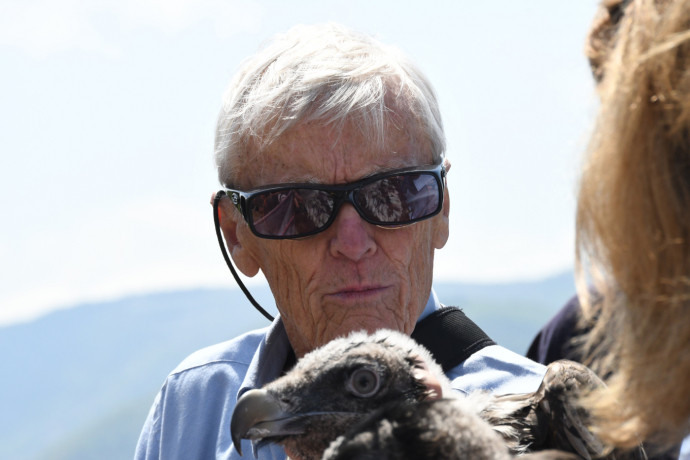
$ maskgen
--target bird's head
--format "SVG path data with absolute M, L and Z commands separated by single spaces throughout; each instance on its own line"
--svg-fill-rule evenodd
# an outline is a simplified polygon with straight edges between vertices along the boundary
M 382 330 L 370 335 L 360 331 L 338 339 L 304 356 L 289 373 L 259 390 L 250 390 L 239 399 L 232 415 L 231 430 L 233 442 L 240 453 L 240 439 L 248 439 L 276 442 L 303 459 L 319 459 L 329 444 L 366 415 L 388 403 L 395 401 L 408 402 L 437 399 L 451 392 L 450 383 L 428 351 L 409 337 L 394 331 Z

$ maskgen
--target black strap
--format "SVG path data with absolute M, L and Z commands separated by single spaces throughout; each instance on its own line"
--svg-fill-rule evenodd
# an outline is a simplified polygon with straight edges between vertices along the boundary
M 455 307 L 443 307 L 417 323 L 411 337 L 430 351 L 434 358 L 441 366 L 445 373 L 460 364 L 476 352 L 490 345 L 497 345 L 494 341 L 459 309 Z
M 213 202 L 213 215 L 216 235 L 222 253 L 227 265 L 231 272 L 236 282 L 252 305 L 263 315 L 270 321 L 274 320 L 273 316 L 269 314 L 266 310 L 262 308 L 249 292 L 234 269 L 229 256 L 227 252 L 221 235 L 220 224 L 219 204 L 222 197 L 227 195 L 223 190 L 216 193 Z

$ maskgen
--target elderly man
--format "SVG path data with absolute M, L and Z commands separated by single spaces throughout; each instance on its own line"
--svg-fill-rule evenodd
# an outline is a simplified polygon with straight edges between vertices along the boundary
M 298 357 L 350 331 L 386 328 L 411 334 L 419 320 L 442 307 L 431 288 L 435 250 L 444 247 L 449 235 L 449 195 L 444 181 L 451 164 L 444 158 L 445 140 L 435 92 L 422 72 L 399 52 L 372 39 L 335 25 L 294 27 L 244 62 L 225 94 L 218 122 L 215 147 L 219 178 L 227 189 L 220 208 L 221 228 L 232 257 L 239 270 L 249 277 L 264 272 L 281 315 L 268 327 L 192 354 L 170 374 L 154 403 L 137 446 L 136 459 L 238 459 L 229 434 L 230 417 L 237 399 L 249 389 L 258 388 L 279 377 L 291 360 L 292 352 Z M 499 346 L 487 346 L 447 373 L 457 391 L 484 389 L 499 393 L 535 392 L 546 369 Z M 285 458 L 285 452 L 274 444 L 258 448 L 259 458 Z

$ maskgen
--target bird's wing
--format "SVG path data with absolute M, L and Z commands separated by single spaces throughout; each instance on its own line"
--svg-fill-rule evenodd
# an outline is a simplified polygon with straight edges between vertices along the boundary
M 646 460 L 646 455 L 642 447 L 626 452 L 612 450 L 599 439 L 590 429 L 592 422 L 590 414 L 579 404 L 579 397 L 595 389 L 605 386 L 603 382 L 594 372 L 584 365 L 569 360 L 559 360 L 549 365 L 542 383 L 533 396 L 534 409 L 538 425 L 549 424 L 546 428 L 547 434 L 541 446 L 542 449 L 554 449 L 573 453 L 587 460 L 600 458 L 607 460 L 620 460 L 624 458 L 631 460 Z M 545 426 L 531 428 L 541 433 Z
M 549 435 L 546 440 L 546 447 L 575 453 L 588 460 L 605 456 L 608 452 L 607 447 L 588 429 L 591 424 L 589 415 L 578 403 L 578 397 L 587 392 L 603 386 L 603 382 L 588 367 L 572 361 L 560 360 L 549 365 L 547 371 L 540 387 L 535 394 L 536 404 L 536 410 L 547 415 L 546 419 L 549 423 Z
M 543 445 L 548 433 L 548 422 L 544 414 L 536 410 L 535 394 L 525 394 L 494 396 L 483 404 L 478 405 L 478 415 L 488 422 L 504 439 L 511 453 L 516 454 L 523 454 L 533 448 L 539 448 Z M 470 394 L 469 399 L 475 399 L 476 395 Z
M 578 404 L 579 396 L 605 385 L 587 366 L 567 360 L 559 360 L 549 365 L 542 383 L 536 392 L 527 394 L 497 396 L 481 415 L 498 431 L 503 434 L 512 452 L 519 454 L 528 451 L 537 451 L 547 449 L 573 453 L 586 460 L 601 458 L 607 460 L 646 460 L 646 455 L 641 447 L 626 452 L 610 450 L 590 429 L 591 418 L 585 409 Z

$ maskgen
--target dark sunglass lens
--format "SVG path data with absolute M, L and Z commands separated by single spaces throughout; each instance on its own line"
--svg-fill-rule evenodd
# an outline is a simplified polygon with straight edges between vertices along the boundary
M 249 205 L 252 215 L 252 220 L 255 231 L 260 235 L 277 237 L 286 236 L 297 236 L 313 232 L 324 226 L 328 221 L 333 211 L 334 199 L 332 195 L 324 191 L 305 189 L 291 189 L 255 195 L 250 201 Z
M 438 209 L 440 198 L 440 190 L 434 175 L 429 173 L 420 173 L 391 176 L 363 186 L 357 193 L 355 198 L 359 207 L 369 220 L 382 223 L 405 223 L 431 215 Z

